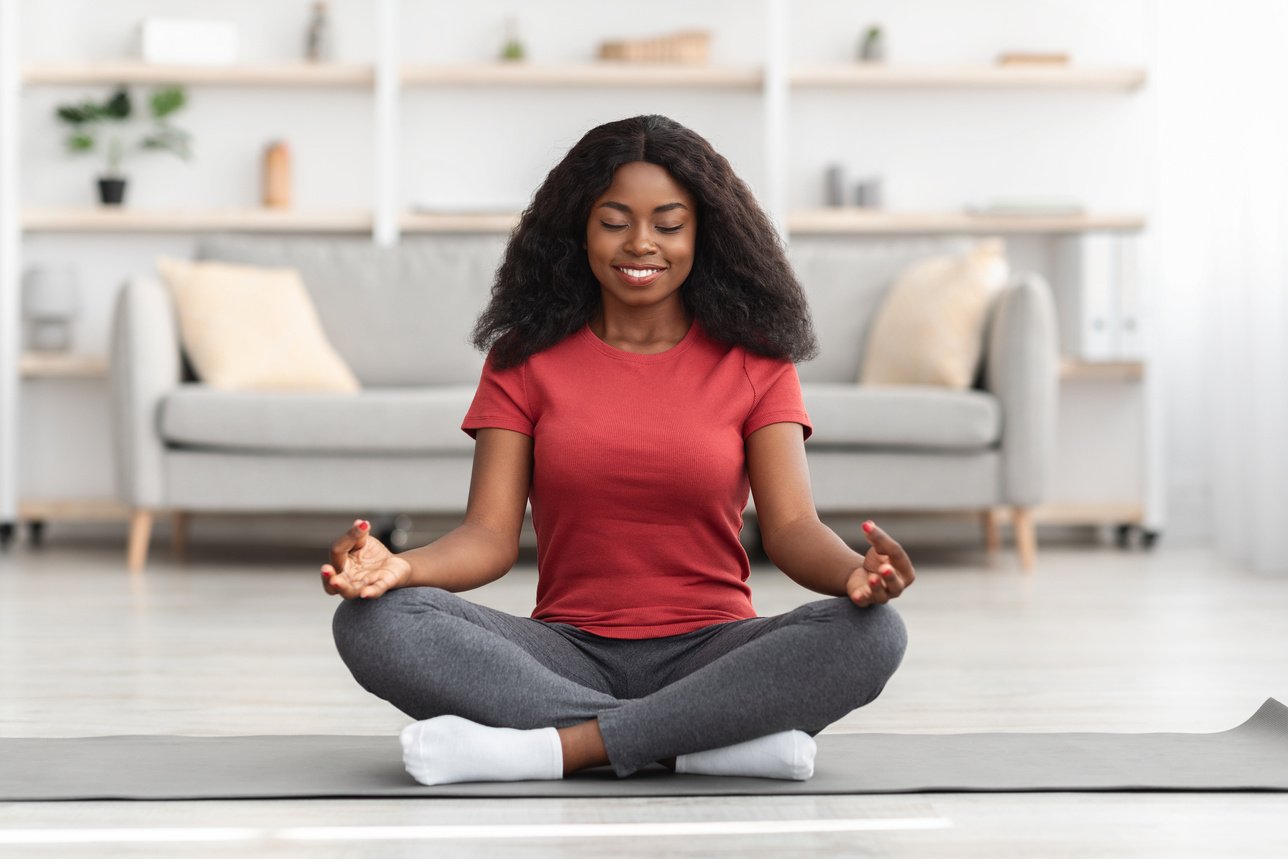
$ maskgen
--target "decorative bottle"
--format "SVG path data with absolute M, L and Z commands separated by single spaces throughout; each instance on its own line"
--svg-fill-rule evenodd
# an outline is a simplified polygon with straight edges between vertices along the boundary
M 264 155 L 263 186 L 263 205 L 268 208 L 289 208 L 291 204 L 291 157 L 289 148 L 283 140 L 272 141 L 266 148 Z
M 306 58 L 312 62 L 330 62 L 334 60 L 334 46 L 333 33 L 328 12 L 328 4 L 324 2 L 314 2 L 307 32 L 306 45 Z

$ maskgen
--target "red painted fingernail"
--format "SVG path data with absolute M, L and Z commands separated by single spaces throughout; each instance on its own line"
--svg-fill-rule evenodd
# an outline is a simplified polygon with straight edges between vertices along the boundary
M 322 574 L 326 577 L 330 577 L 334 574 L 330 571 L 322 571 Z
M 364 531 L 369 529 L 369 522 L 363 521 L 358 524 L 359 529 Z
M 864 531 L 867 533 L 871 533 L 875 526 L 872 521 L 865 521 L 862 526 Z
M 883 568 L 879 571 L 881 576 L 887 576 L 891 575 L 892 571 L 890 568 Z

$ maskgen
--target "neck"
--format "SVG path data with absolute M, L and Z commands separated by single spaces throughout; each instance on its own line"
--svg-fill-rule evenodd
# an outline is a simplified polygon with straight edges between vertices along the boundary
M 622 350 L 647 354 L 667 350 L 682 341 L 690 329 L 692 317 L 682 305 L 677 303 L 666 307 L 616 309 L 602 305 L 589 322 L 592 332 L 602 341 Z

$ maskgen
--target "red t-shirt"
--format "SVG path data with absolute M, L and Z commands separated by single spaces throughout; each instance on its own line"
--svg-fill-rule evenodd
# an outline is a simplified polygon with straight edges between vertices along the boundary
M 530 498 L 538 549 L 537 620 L 571 624 L 600 636 L 634 639 L 676 635 L 714 624 L 755 616 L 747 583 L 750 563 L 738 539 L 749 491 L 743 440 L 757 429 L 776 422 L 801 423 L 806 439 L 812 431 L 794 365 L 713 340 L 695 322 L 681 342 L 665 352 L 647 355 L 622 351 L 603 342 L 587 327 L 511 369 L 497 371 L 489 359 L 462 428 L 473 437 L 480 428 L 502 428 L 527 434 L 534 439 L 534 469 Z

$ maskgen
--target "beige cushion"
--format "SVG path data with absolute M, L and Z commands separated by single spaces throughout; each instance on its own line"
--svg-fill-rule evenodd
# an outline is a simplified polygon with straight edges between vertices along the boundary
M 937 385 L 964 390 L 973 384 L 982 352 L 983 334 L 989 304 L 1008 278 L 1008 267 L 1001 240 L 987 240 L 962 254 L 936 256 L 911 264 L 900 273 L 873 320 L 859 381 L 864 384 L 900 384 Z
M 190 262 L 161 257 L 156 264 L 175 301 L 182 344 L 200 380 L 222 390 L 281 390 L 357 393 L 360 383 L 328 341 L 309 295 L 297 271 L 289 268 L 264 268 L 216 262 Z

